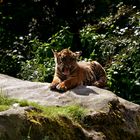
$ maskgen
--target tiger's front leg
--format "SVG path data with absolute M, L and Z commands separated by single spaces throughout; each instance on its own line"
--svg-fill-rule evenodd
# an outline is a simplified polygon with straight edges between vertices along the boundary
M 71 89 L 77 86 L 78 84 L 79 86 L 79 84 L 76 78 L 70 78 L 66 80 L 65 80 L 57 85 L 57 87 L 56 85 L 57 90 L 64 92 L 62 91 L 68 91 L 66 90 Z

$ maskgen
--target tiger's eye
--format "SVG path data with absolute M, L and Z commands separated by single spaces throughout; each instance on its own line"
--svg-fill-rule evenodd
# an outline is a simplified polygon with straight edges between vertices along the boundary
M 74 61 L 75 59 L 76 58 L 72 57 L 71 56 L 70 61 Z

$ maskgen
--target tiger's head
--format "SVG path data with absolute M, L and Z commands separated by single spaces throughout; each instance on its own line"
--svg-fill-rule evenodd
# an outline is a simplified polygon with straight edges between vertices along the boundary
M 55 60 L 56 68 L 59 72 L 65 76 L 69 76 L 74 70 L 77 66 L 77 59 L 80 55 L 82 53 L 78 52 L 72 52 L 71 50 L 67 49 L 63 49 L 63 50 L 59 52 L 53 51 Z

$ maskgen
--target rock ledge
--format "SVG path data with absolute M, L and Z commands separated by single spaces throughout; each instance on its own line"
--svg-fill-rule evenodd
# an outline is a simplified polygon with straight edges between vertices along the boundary
M 30 120 L 28 120 L 26 113 L 27 113 L 26 109 L 19 107 L 15 109 L 11 109 L 0 113 L 0 139 L 5 140 L 15 140 L 24 139 L 28 135 L 29 131 L 31 131 L 30 140 L 55 140 L 53 139 L 60 140 L 66 139 L 69 140 L 125 140 L 136 140 L 140 139 L 140 106 L 136 104 L 130 102 L 118 97 L 110 91 L 104 89 L 100 89 L 96 87 L 88 86 L 80 86 L 74 89 L 68 91 L 64 93 L 60 93 L 49 90 L 49 83 L 31 82 L 17 79 L 6 75 L 0 74 L 0 88 L 3 93 L 11 98 L 24 99 L 35 102 L 45 106 L 56 106 L 79 105 L 88 109 L 89 111 L 80 124 L 76 124 L 67 118 L 61 116 L 61 121 L 63 122 L 63 126 L 58 122 L 45 118 L 36 118 L 42 126 L 35 124 L 31 124 Z M 32 125 L 32 131 L 29 129 Z M 65 135 L 60 134 L 63 132 Z

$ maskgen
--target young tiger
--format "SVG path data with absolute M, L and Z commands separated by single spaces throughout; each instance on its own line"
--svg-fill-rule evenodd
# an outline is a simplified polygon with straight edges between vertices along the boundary
M 55 61 L 55 72 L 53 80 L 50 86 L 51 91 L 52 90 L 65 91 L 69 89 L 71 89 L 79 85 L 81 85 L 96 86 L 101 88 L 105 86 L 107 81 L 106 73 L 104 69 L 99 63 L 95 61 L 89 62 L 77 62 L 77 58 L 81 55 L 80 54 L 79 52 L 73 52 L 68 49 L 63 49 L 63 50 L 59 52 L 54 52 L 53 50 Z

